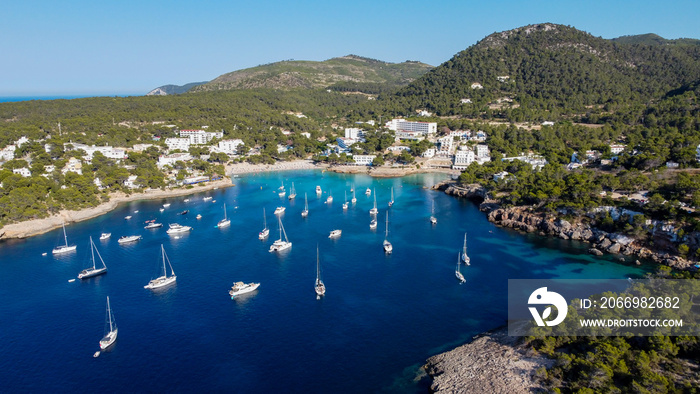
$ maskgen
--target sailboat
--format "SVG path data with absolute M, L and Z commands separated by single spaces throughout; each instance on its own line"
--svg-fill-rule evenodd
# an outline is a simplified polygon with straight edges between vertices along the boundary
M 317 275 L 315 283 L 315 291 L 317 295 L 317 298 L 319 298 L 325 294 L 326 289 L 320 275 L 320 264 L 319 255 L 318 244 L 317 247 Z
M 386 221 L 385 239 L 383 242 L 383 246 L 385 253 L 390 254 L 391 254 L 393 250 L 393 246 L 392 245 L 388 240 L 388 222 L 389 224 L 388 217 L 388 212 L 387 210 Z
M 118 330 L 110 305 L 109 297 L 107 297 L 107 301 L 106 322 L 105 329 L 106 333 L 103 338 L 99 342 L 100 350 L 104 350 L 111 346 L 117 339 Z M 107 324 L 109 327 L 109 331 L 107 331 Z
M 345 192 L 345 198 L 342 208 L 343 206 L 343 210 L 347 210 L 349 205 L 348 201 L 347 200 L 347 192 Z
M 353 187 L 352 194 L 353 192 L 353 196 L 350 203 L 355 204 L 357 200 L 355 195 L 355 191 Z
M 393 206 L 394 202 L 393 187 L 391 189 L 391 198 L 388 204 L 389 207 Z
M 107 268 L 101 256 L 97 250 L 95 244 L 90 236 L 91 253 L 92 257 L 92 267 L 82 270 L 78 275 L 78 279 L 85 279 L 96 276 L 106 273 Z M 96 252 L 102 264 L 102 267 L 98 268 L 96 266 L 95 254 Z
M 374 197 L 374 205 L 372 209 L 370 209 L 369 213 L 372 215 L 377 215 L 378 212 L 376 200 L 376 192 L 375 190 Z
M 268 237 L 269 233 L 269 230 L 266 224 L 266 219 L 265 208 L 263 208 L 264 226 L 263 230 L 259 232 L 259 236 L 258 236 L 260 240 L 263 240 Z
M 466 265 L 470 265 L 470 259 L 468 255 L 467 254 L 467 234 L 465 233 L 463 248 L 462 255 L 462 260 Z
M 66 245 L 60 245 L 53 249 L 52 252 L 54 254 L 60 254 L 75 251 L 77 247 L 77 245 L 68 245 L 66 232 L 65 229 L 65 223 L 62 224 L 64 234 L 65 244 Z
M 329 195 L 326 200 L 326 203 L 332 203 L 333 199 L 332 195 L 332 191 L 330 189 L 329 191 Z
M 271 252 L 280 252 L 287 249 L 291 248 L 292 244 L 293 243 L 289 242 L 285 231 L 281 221 L 281 217 L 278 217 L 278 221 L 280 233 L 280 239 L 274 241 L 269 250 Z M 284 241 L 282 238 L 284 234 Z
M 289 200 L 291 200 L 295 199 L 296 195 L 295 188 L 294 189 L 294 184 L 292 181 L 292 185 L 290 193 L 288 197 Z
M 226 210 L 226 206 L 224 202 L 224 219 L 220 220 L 217 225 L 218 228 L 222 228 L 227 227 L 229 226 L 231 222 L 230 221 L 227 217 Z
M 163 275 L 157 278 L 150 281 L 144 288 L 149 289 L 156 289 L 164 287 L 169 285 L 175 282 L 177 277 L 175 275 L 171 264 L 164 251 L 163 245 L 161 245 L 162 256 L 163 266 Z M 171 276 L 167 276 L 166 259 L 171 271 Z
M 308 207 L 307 193 L 305 193 L 305 205 L 304 209 L 301 214 L 303 218 L 304 217 L 307 217 L 309 212 Z
M 434 215 L 434 202 L 433 200 L 431 213 L 430 220 L 431 224 L 435 225 L 437 222 L 437 220 L 435 216 Z
M 464 277 L 460 271 L 460 258 L 459 253 L 458 251 L 457 267 L 456 265 L 455 275 L 457 278 L 461 283 L 465 283 L 466 281 Z

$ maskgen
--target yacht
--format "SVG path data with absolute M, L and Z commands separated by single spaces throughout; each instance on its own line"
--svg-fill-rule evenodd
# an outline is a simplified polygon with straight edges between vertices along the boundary
M 371 220 L 370 225 L 369 224 L 370 229 L 374 229 L 373 230 L 377 228 L 377 222 L 376 218 L 375 218 Z
M 317 244 L 317 275 L 315 283 L 315 291 L 317 295 L 317 298 L 322 296 L 325 294 L 326 290 L 325 286 L 321 278 L 320 271 L 320 264 L 318 246 Z
M 125 220 L 128 220 L 132 218 L 132 216 L 130 215 L 126 216 L 125 215 Z
M 437 222 L 437 220 L 434 214 L 434 201 L 433 201 L 430 219 L 431 224 L 435 225 Z
M 177 277 L 175 276 L 174 271 L 170 262 L 166 254 L 165 254 L 163 245 L 161 245 L 163 268 L 162 275 L 157 278 L 150 281 L 144 288 L 149 289 L 156 289 L 164 287 L 169 285 L 175 282 Z M 169 277 L 167 273 L 166 260 L 171 271 L 171 275 Z
M 143 237 L 140 235 L 132 235 L 130 236 L 122 236 L 118 239 L 118 243 L 121 244 L 129 243 L 138 241 Z
M 250 283 L 246 284 L 242 282 L 234 282 L 233 286 L 229 292 L 231 299 L 238 295 L 249 293 L 256 290 L 260 285 L 260 283 Z
M 280 232 L 280 239 L 276 240 L 270 247 L 269 252 L 280 252 L 287 249 L 291 248 L 292 244 L 288 239 L 285 231 L 281 221 L 281 219 L 278 215 L 278 221 Z M 282 239 L 284 235 L 284 240 Z
M 326 203 L 331 204 L 333 200 L 332 193 L 333 192 L 329 191 L 329 195 L 326 200 Z
M 290 193 L 288 197 L 289 200 L 291 200 L 295 199 L 296 195 L 295 186 L 294 188 L 294 184 L 292 181 L 292 185 Z
M 306 217 L 307 217 L 309 213 L 308 206 L 307 194 L 305 192 L 305 206 L 303 211 L 301 212 L 301 216 L 305 218 Z
M 388 218 L 388 214 L 389 212 L 387 210 L 386 221 L 386 226 L 385 239 L 383 242 L 383 248 L 386 254 L 390 254 L 393 252 L 393 248 L 392 244 L 388 241 L 388 222 L 389 224 Z
M 170 203 L 166 203 L 162 205 L 164 207 L 162 208 L 167 208 L 171 206 L 171 205 Z
M 354 205 L 357 201 L 355 194 L 354 187 L 351 192 L 353 193 L 352 200 L 351 198 L 351 203 Z
M 345 192 L 345 198 L 344 202 L 342 206 L 343 210 L 347 210 L 349 206 L 349 204 L 347 200 L 347 192 Z
M 460 253 L 458 252 L 457 266 L 456 267 L 455 274 L 456 278 L 461 282 L 459 283 L 465 283 L 466 281 L 463 275 L 460 271 Z
M 208 196 L 207 197 L 203 197 L 203 201 L 207 201 L 212 199 L 214 197 Z
M 378 212 L 376 200 L 376 193 L 374 193 L 374 203 L 373 208 L 369 210 L 370 215 L 377 215 Z
M 464 243 L 462 253 L 462 260 L 468 267 L 470 264 L 470 258 L 467 253 L 467 235 L 465 232 Z
M 266 219 L 265 208 L 263 208 L 264 226 L 263 230 L 259 232 L 259 236 L 258 236 L 260 240 L 263 240 L 267 238 L 269 234 L 269 229 L 266 224 Z
M 274 212 L 275 215 L 279 215 L 285 212 L 286 208 L 282 206 L 279 207 L 278 206 Z
M 154 221 L 150 221 L 144 228 L 146 229 L 150 229 L 159 228 L 163 226 L 163 224 L 162 223 L 158 223 Z
M 391 198 L 388 204 L 389 207 L 392 207 L 394 203 L 393 186 L 391 189 Z
M 160 208 L 159 211 L 162 212 L 166 209 L 163 208 Z
M 224 228 L 230 226 L 231 221 L 227 217 L 226 210 L 226 206 L 224 202 L 224 218 L 218 222 L 217 227 L 220 228 Z
M 198 220 L 202 218 L 202 216 L 203 215 L 199 214 L 197 215 L 196 216 L 197 221 Z
M 169 224 L 169 229 L 165 232 L 168 234 L 174 234 L 188 232 L 192 230 L 192 228 L 193 227 L 180 225 L 176 223 L 172 223 L 174 224 Z
M 318 185 L 317 185 L 315 190 L 317 195 L 318 193 L 319 195 L 322 194 L 322 190 L 320 186 Z
M 106 321 L 105 330 L 106 332 L 104 336 L 99 342 L 100 349 L 104 350 L 113 345 L 117 338 L 118 333 L 118 329 L 110 306 L 109 297 L 107 297 L 107 302 Z M 95 357 L 99 355 L 99 353 L 95 353 Z M 107 324 L 109 328 L 107 332 Z
M 365 192 L 365 193 L 367 196 L 371 195 L 372 192 L 370 188 L 367 188 Z
M 186 203 L 190 201 L 190 199 L 188 198 L 187 198 L 182 201 Z
M 101 235 L 99 239 L 102 240 L 106 240 L 110 238 L 111 237 L 111 233 L 101 233 Z
M 103 274 L 107 272 L 107 268 L 101 256 L 97 250 L 91 237 L 90 238 L 92 266 L 92 267 L 82 270 L 78 275 L 78 279 L 85 279 Z M 97 253 L 97 255 L 102 264 L 102 267 L 97 268 L 96 264 L 95 253 Z
M 331 231 L 329 237 L 327 238 L 331 238 L 331 239 L 340 237 L 342 233 L 342 230 L 338 229 L 336 229 Z

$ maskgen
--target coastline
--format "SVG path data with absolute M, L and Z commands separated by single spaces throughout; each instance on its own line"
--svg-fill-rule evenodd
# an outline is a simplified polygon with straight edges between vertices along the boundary
M 334 166 L 315 163 L 311 160 L 297 160 L 285 162 L 277 162 L 273 164 L 260 164 L 240 163 L 225 165 L 227 178 L 198 185 L 191 188 L 182 187 L 164 190 L 158 189 L 148 190 L 141 193 L 135 193 L 128 195 L 122 192 L 114 192 L 109 195 L 109 201 L 96 206 L 79 210 L 62 210 L 56 214 L 43 218 L 8 224 L 0 229 L 0 241 L 7 239 L 19 239 L 41 234 L 61 227 L 63 223 L 72 223 L 87 220 L 104 214 L 117 208 L 120 204 L 133 201 L 160 199 L 187 195 L 214 189 L 235 186 L 234 181 L 235 177 L 239 175 L 268 172 L 299 170 L 324 170 L 340 173 L 367 174 L 374 177 L 399 177 L 414 174 L 436 172 L 454 174 L 452 170 L 442 169 L 399 167 Z

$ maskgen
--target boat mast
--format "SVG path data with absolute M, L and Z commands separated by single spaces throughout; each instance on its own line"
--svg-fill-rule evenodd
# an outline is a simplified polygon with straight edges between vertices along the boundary
M 224 202 L 223 206 L 224 204 L 224 213 L 225 215 L 224 220 L 227 220 L 226 210 L 226 206 Z
M 90 238 L 91 249 L 91 253 L 93 265 L 92 269 L 94 270 L 96 267 L 94 255 L 94 249 L 95 247 L 91 237 L 90 235 L 89 240 Z
M 387 210 L 386 217 L 386 225 L 385 236 L 385 240 L 389 239 L 388 238 L 388 222 L 389 224 L 388 217 L 388 212 Z
M 62 223 L 63 229 L 65 242 L 65 246 L 68 247 L 67 236 L 65 228 L 65 222 Z
M 110 330 L 111 333 L 113 331 L 112 316 L 109 299 L 108 295 L 107 297 L 107 310 L 109 322 Z
M 319 248 L 317 243 L 317 284 L 320 280 L 320 267 L 319 252 Z
M 281 216 L 280 218 L 280 222 L 279 220 L 281 232 L 282 232 L 284 233 L 284 237 L 286 242 L 289 242 L 287 237 L 286 232 L 283 227 L 281 220 Z M 280 238 L 281 240 L 281 236 L 280 234 Z
M 266 220 L 266 215 L 265 208 L 263 208 L 264 214 L 264 228 L 263 230 L 267 229 Z

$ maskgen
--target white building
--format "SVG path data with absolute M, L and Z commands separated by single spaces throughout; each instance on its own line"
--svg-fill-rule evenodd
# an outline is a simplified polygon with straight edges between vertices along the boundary
M 465 104 L 472 103 L 472 100 L 469 98 L 464 98 L 460 100 L 460 104 Z
M 344 137 L 347 139 L 353 139 L 357 140 L 364 137 L 365 133 L 363 129 L 357 128 L 345 128 L 344 131 Z
M 188 138 L 168 138 L 164 141 L 169 150 L 177 150 L 188 151 L 189 149 L 190 143 L 190 139 Z
M 219 150 L 227 154 L 232 155 L 237 153 L 238 146 L 245 143 L 240 139 L 229 139 L 227 140 L 223 140 L 218 143 Z
M 467 147 L 462 147 L 455 152 L 454 161 L 452 168 L 458 170 L 465 170 L 472 163 L 476 161 L 476 158 L 473 150 Z
M 137 176 L 135 175 L 130 175 L 124 182 L 124 186 L 133 189 L 133 188 L 137 188 L 139 187 L 136 183 Z
M 29 140 L 26 136 L 22 136 L 13 144 L 20 148 L 22 144 L 29 142 Z
M 503 76 L 497 76 L 497 80 L 501 82 L 507 82 L 509 80 L 509 76 L 507 75 Z
M 428 148 L 430 149 L 426 149 L 426 150 L 421 156 L 425 158 L 431 158 L 435 156 L 436 154 L 436 149 L 434 148 Z
M 16 145 L 8 145 L 0 151 L 0 160 L 2 160 L 6 161 L 14 159 L 14 153 L 16 149 Z
M 133 146 L 133 150 L 137 152 L 142 152 L 144 151 L 150 147 L 155 146 L 152 144 L 136 144 L 134 145 Z
M 299 133 L 299 134 L 305 137 L 310 139 L 311 138 L 311 134 L 307 132 L 303 132 Z
M 542 124 L 542 126 L 553 126 L 554 124 L 554 122 L 552 121 L 543 121 Z
M 367 166 L 372 165 L 373 160 L 376 158 L 376 155 L 353 155 L 353 159 L 356 165 L 363 165 Z
M 188 153 L 175 153 L 168 155 L 160 155 L 158 161 L 157 166 L 162 168 L 166 165 L 174 165 L 177 161 L 181 161 L 186 162 L 192 160 L 192 156 Z
M 472 83 L 471 86 L 472 89 L 483 89 L 483 87 L 480 83 L 476 82 L 474 83 Z
M 202 130 L 181 130 L 179 134 L 181 138 L 189 138 L 190 144 L 197 145 L 202 145 L 208 143 L 215 138 L 223 139 L 223 132 L 209 132 Z
M 21 168 L 13 169 L 13 173 L 18 174 L 24 177 L 29 177 L 31 176 L 31 172 L 28 168 L 24 167 L 25 168 Z
M 538 170 L 548 163 L 544 157 L 540 155 L 529 154 L 521 156 L 513 157 L 506 157 L 501 160 L 504 161 L 511 161 L 518 160 L 530 164 L 534 170 Z
M 65 166 L 62 170 L 62 172 L 64 175 L 68 172 L 74 172 L 80 175 L 82 175 L 82 162 L 78 159 L 71 157 Z
M 480 130 L 476 132 L 476 134 L 470 137 L 469 136 L 469 140 L 475 141 L 479 141 L 481 142 L 485 141 L 487 137 L 486 133 Z
M 618 154 L 624 151 L 626 147 L 626 145 L 618 144 L 614 144 L 610 145 L 611 154 Z
M 452 152 L 453 150 L 454 143 L 454 139 L 452 136 L 448 135 L 443 137 L 442 137 L 437 140 L 439 147 L 439 152 L 448 154 Z
M 340 148 L 348 150 L 350 146 L 360 141 L 358 139 L 339 137 L 336 140 Z
M 398 132 L 403 131 L 403 132 L 420 133 L 424 135 L 431 135 L 437 133 L 437 122 L 418 122 L 408 121 L 401 119 L 393 119 L 384 125 L 391 130 Z
M 99 152 L 108 158 L 116 160 L 121 160 L 126 158 L 127 154 L 126 149 L 113 147 L 107 145 L 103 146 L 88 145 L 84 144 L 75 143 L 71 143 L 73 150 L 77 150 L 82 149 L 87 153 L 84 157 L 87 161 L 91 161 L 95 152 Z M 64 149 L 67 145 L 69 144 L 64 144 Z
M 506 171 L 502 171 L 493 175 L 493 179 L 494 181 L 498 181 L 502 179 L 505 180 L 507 179 L 510 174 Z
M 400 145 L 398 146 L 392 146 L 388 147 L 388 150 L 392 152 L 397 152 L 399 153 L 403 151 L 410 151 L 410 148 L 407 146 Z
M 424 133 L 416 131 L 396 131 L 395 134 L 395 139 L 398 140 L 414 140 L 419 141 L 425 139 L 426 135 Z

